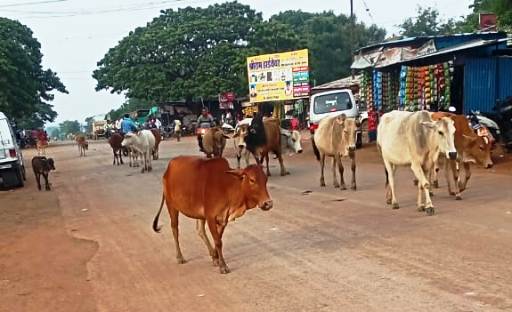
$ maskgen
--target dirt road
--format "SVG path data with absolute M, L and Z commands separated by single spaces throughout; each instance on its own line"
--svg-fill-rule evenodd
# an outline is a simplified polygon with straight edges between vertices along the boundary
M 177 265 L 167 212 L 160 221 L 165 224 L 162 234 L 152 232 L 151 223 L 160 202 L 161 191 L 160 178 L 169 159 L 180 154 L 196 154 L 195 140 L 187 139 L 180 142 L 163 141 L 160 160 L 153 162 L 154 172 L 141 175 L 137 169 L 112 166 L 111 152 L 105 143 L 91 145 L 87 157 L 80 159 L 75 146 L 62 146 L 48 149 L 56 161 L 57 172 L 52 173 L 53 192 L 37 192 L 31 174 L 25 189 L 0 193 L 0 311 L 301 311 L 512 311 L 512 200 L 510 167 L 497 167 L 491 171 L 476 170 L 462 201 L 456 201 L 449 197 L 445 189 L 437 190 L 434 199 L 437 214 L 431 218 L 415 210 L 415 190 L 409 168 L 399 170 L 398 195 L 402 209 L 393 211 L 385 206 L 383 169 L 373 147 L 366 148 L 359 152 L 358 191 L 341 191 L 333 188 L 329 169 L 326 174 L 327 188 L 320 188 L 318 166 L 309 148 L 301 155 L 285 158 L 292 175 L 279 178 L 277 163 L 273 160 L 271 170 L 275 175 L 268 182 L 275 205 L 271 211 L 253 210 L 227 227 L 223 252 L 233 273 L 221 276 L 211 264 L 206 249 L 196 234 L 193 220 L 180 218 L 180 236 L 183 253 L 189 263 Z

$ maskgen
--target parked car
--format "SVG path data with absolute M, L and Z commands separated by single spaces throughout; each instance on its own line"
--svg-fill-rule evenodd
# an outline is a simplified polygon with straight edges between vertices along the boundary
M 23 187 L 25 179 L 26 179 L 24 162 L 21 150 L 17 143 L 15 134 L 7 117 L 0 111 L 0 184 L 6 187 Z
M 360 146 L 368 141 L 367 113 L 361 115 L 359 112 L 359 108 L 352 92 L 350 89 L 344 89 L 340 90 L 328 91 L 315 94 L 311 98 L 308 126 L 312 135 L 318 127 L 319 122 L 324 118 L 344 114 L 350 118 L 357 118 L 361 125 L 356 132 L 357 145 Z M 366 126 L 366 141 L 364 141 L 362 130 L 361 130 L 365 124 Z

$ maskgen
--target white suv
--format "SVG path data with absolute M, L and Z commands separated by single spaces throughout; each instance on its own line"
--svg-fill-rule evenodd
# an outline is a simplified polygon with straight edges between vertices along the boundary
M 22 153 L 16 141 L 16 137 L 9 121 L 5 115 L 0 111 L 0 185 L 8 187 L 20 187 L 24 186 L 25 174 L 25 168 Z
M 328 91 L 315 94 L 311 97 L 309 119 L 309 129 L 312 135 L 318 127 L 319 122 L 324 118 L 343 114 L 350 118 L 355 118 L 359 120 L 362 125 L 367 120 L 362 120 L 361 115 L 360 117 L 358 106 L 351 90 L 349 89 L 341 89 L 343 90 Z M 356 133 L 357 146 L 361 146 L 362 138 L 361 128 L 359 128 Z

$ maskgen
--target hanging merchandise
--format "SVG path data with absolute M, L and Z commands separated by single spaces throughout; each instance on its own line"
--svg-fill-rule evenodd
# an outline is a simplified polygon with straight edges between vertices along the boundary
M 400 106 L 405 110 L 411 111 L 424 110 L 431 110 L 434 106 L 441 110 L 447 110 L 451 102 L 451 85 L 453 73 L 453 66 L 452 62 L 448 62 L 441 64 L 419 67 L 403 66 L 401 67 L 399 82 L 400 84 L 398 93 Z
M 373 76 L 373 84 L 374 102 L 375 110 L 380 111 L 382 107 L 382 73 L 375 70 L 374 69 Z
M 399 109 L 403 109 L 406 103 L 406 99 L 407 79 L 407 66 L 401 66 L 399 77 L 400 77 L 399 86 L 399 95 L 398 93 L 399 101 Z

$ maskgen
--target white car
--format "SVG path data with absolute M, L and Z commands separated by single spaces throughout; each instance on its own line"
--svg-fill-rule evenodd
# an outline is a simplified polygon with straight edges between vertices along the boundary
M 25 174 L 25 166 L 21 150 L 16 141 L 16 137 L 9 121 L 5 115 L 0 111 L 0 185 L 7 187 L 20 187 L 24 186 Z
M 356 141 L 358 146 L 368 142 L 367 120 L 368 116 L 366 111 L 360 114 L 358 105 L 352 92 L 350 89 L 342 89 L 340 90 L 328 91 L 315 94 L 311 97 L 308 127 L 312 135 L 318 127 L 319 122 L 324 118 L 344 114 L 350 118 L 357 118 L 361 124 L 356 133 Z M 366 129 L 366 133 L 363 133 L 362 129 Z

